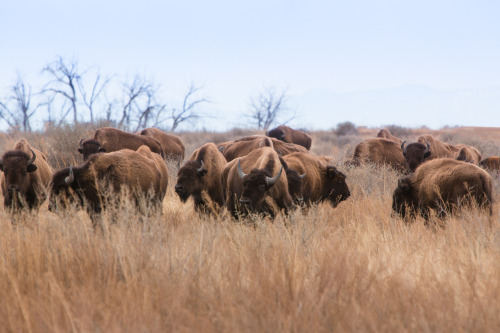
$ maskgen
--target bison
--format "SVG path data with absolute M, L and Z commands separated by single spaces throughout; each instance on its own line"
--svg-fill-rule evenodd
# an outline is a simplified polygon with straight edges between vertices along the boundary
M 411 143 L 405 146 L 406 141 L 403 141 L 400 148 L 405 159 L 407 166 L 407 170 L 412 174 L 418 166 L 428 159 L 430 159 L 432 152 L 429 143 L 425 142 L 425 144 L 418 142 Z
M 256 149 L 264 147 L 271 147 L 281 156 L 283 156 L 295 152 L 308 152 L 308 150 L 301 146 L 292 143 L 288 143 L 269 137 L 257 135 L 246 137 L 236 140 L 218 144 L 218 148 L 223 154 L 228 162 L 233 160 L 238 157 L 246 156 L 251 152 Z
M 430 160 L 419 166 L 413 174 L 399 179 L 397 188 L 393 191 L 392 210 L 404 219 L 413 218 L 418 213 L 426 219 L 430 217 L 430 210 L 437 211 L 438 216 L 443 216 L 448 212 L 452 212 L 464 204 L 476 203 L 480 206 L 488 209 L 491 215 L 492 209 L 492 178 L 488 173 L 477 166 L 469 163 L 448 158 Z
M 384 128 L 385 129 L 381 129 L 377 134 L 377 138 L 383 138 L 388 140 L 393 141 L 401 145 L 402 141 L 402 140 L 395 136 L 388 130 Z
M 483 160 L 479 163 L 480 166 L 487 170 L 491 172 L 494 171 L 500 171 L 500 157 L 496 156 L 492 157 L 489 157 Z
M 267 131 L 266 136 L 275 138 L 284 142 L 296 144 L 304 147 L 309 151 L 311 147 L 312 140 L 311 136 L 305 132 L 300 130 L 295 130 L 287 126 L 282 125 L 275 128 Z
M 226 165 L 223 171 L 222 180 L 226 198 L 226 206 L 235 218 L 250 212 L 269 214 L 273 218 L 276 214 L 278 209 L 286 212 L 295 207 L 291 196 L 288 191 L 288 182 L 286 176 L 282 175 L 283 167 L 280 162 L 278 154 L 270 147 L 264 147 L 255 150 L 249 154 L 245 156 L 232 161 Z
M 226 164 L 226 160 L 217 148 L 214 143 L 208 143 L 194 151 L 188 161 L 182 166 L 178 172 L 178 180 L 174 190 L 184 203 L 190 196 L 194 199 L 195 208 L 199 211 L 206 211 L 216 213 L 217 207 L 213 207 L 212 203 L 222 207 L 224 204 L 224 198 L 221 177 L 222 172 Z
M 458 144 L 454 146 L 460 149 L 456 157 L 457 160 L 460 160 L 479 165 L 479 164 L 481 160 L 481 154 L 478 149 L 475 148 L 475 147 L 463 144 Z
M 400 145 L 393 141 L 381 138 L 375 138 L 362 141 L 355 148 L 353 156 L 349 164 L 356 166 L 371 163 L 378 165 L 387 165 L 401 172 L 406 173 L 406 161 L 402 151 Z
M 335 167 L 326 163 L 320 158 L 307 153 L 293 153 L 283 157 L 290 168 L 304 175 L 302 191 L 303 199 L 304 203 L 309 206 L 312 204 L 328 200 L 334 208 L 341 202 L 349 198 L 350 192 L 345 180 L 346 176 Z
M 140 211 L 144 211 L 143 199 L 147 198 L 155 210 L 161 211 L 161 204 L 165 194 L 168 182 L 168 174 L 165 174 L 164 162 L 159 160 L 150 152 L 148 147 L 140 147 L 138 151 L 126 149 L 105 154 L 93 154 L 82 166 L 61 169 L 54 173 L 50 187 L 49 210 L 54 211 L 58 208 L 63 208 L 74 202 L 81 207 L 85 207 L 91 218 L 94 228 L 98 225 L 100 215 L 111 199 L 119 199 L 123 189 L 128 190 L 129 198 L 136 204 Z M 113 198 L 108 195 L 112 194 Z
M 266 147 L 274 147 L 271 139 L 264 136 L 249 136 L 236 140 L 222 143 L 218 145 L 218 149 L 224 155 L 225 159 L 229 162 L 233 160 L 238 157 L 246 156 L 253 151 L 259 148 Z
M 177 161 L 178 165 L 184 160 L 185 150 L 184 144 L 181 139 L 177 136 L 170 134 L 164 132 L 156 128 L 147 128 L 139 132 L 139 134 L 151 137 L 157 140 L 160 144 L 164 154 L 166 158 L 169 158 Z
M 405 148 L 405 141 L 402 143 L 401 148 L 402 149 L 408 164 L 408 168 L 410 172 L 414 172 L 419 165 L 425 161 L 437 158 L 451 158 L 464 161 L 467 161 L 477 165 L 481 158 L 481 154 L 476 148 L 468 145 L 462 144 L 455 145 L 438 141 L 434 139 L 432 135 L 421 135 L 415 143 L 408 144 Z
M 24 208 L 31 210 L 38 210 L 40 206 L 45 200 L 47 196 L 46 192 L 51 179 L 52 170 L 47 162 L 44 154 L 30 145 L 26 139 L 22 138 L 15 143 L 14 150 L 6 151 L 0 160 L 0 170 L 3 171 L 0 182 L 4 199 L 4 208 L 18 211 Z
M 81 140 L 78 150 L 83 156 L 84 161 L 87 161 L 90 155 L 102 152 L 112 152 L 124 149 L 137 150 L 141 145 L 145 145 L 149 147 L 151 151 L 160 155 L 164 158 L 165 156 L 160 143 L 154 138 L 147 136 L 126 132 L 115 128 L 107 127 L 96 129 L 93 139 Z

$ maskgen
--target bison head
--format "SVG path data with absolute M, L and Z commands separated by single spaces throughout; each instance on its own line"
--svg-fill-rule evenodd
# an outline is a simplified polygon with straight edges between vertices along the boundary
M 301 175 L 296 171 L 291 169 L 286 169 L 286 173 L 288 184 L 288 189 L 289 193 L 293 200 L 295 204 L 299 204 L 299 205 L 303 203 L 303 196 L 302 192 L 303 184 L 303 180 L 306 174 L 305 173 Z
M 404 219 L 409 216 L 413 215 L 413 204 L 412 193 L 411 176 L 406 176 L 398 180 L 398 187 L 394 190 L 393 195 L 392 209 L 394 213 Z
M 413 173 L 417 167 L 421 164 L 427 159 L 428 159 L 431 154 L 429 143 L 425 142 L 425 145 L 417 142 L 409 144 L 406 148 L 405 145 L 406 140 L 402 142 L 401 147 L 404 156 L 407 162 L 407 166 L 410 173 Z
M 102 147 L 98 141 L 93 139 L 87 139 L 89 140 L 81 139 L 79 145 L 78 152 L 82 154 L 83 156 L 84 161 L 87 161 L 92 154 L 103 152 L 106 152 L 106 149 Z
M 247 207 L 250 211 L 263 212 L 263 203 L 267 193 L 272 186 L 277 182 L 281 175 L 283 170 L 282 166 L 276 175 L 270 175 L 268 170 L 262 169 L 252 169 L 248 175 L 244 173 L 241 167 L 240 160 L 238 160 L 238 175 L 243 183 L 243 190 L 239 202 Z
M 25 198 L 27 192 L 30 185 L 30 177 L 28 174 L 37 170 L 37 166 L 33 164 L 36 158 L 35 153 L 31 150 L 33 156 L 29 156 L 26 152 L 19 150 L 12 150 L 5 153 L 0 161 L 0 170 L 4 172 L 4 182 L 2 185 L 2 189 L 4 197 L 4 206 L 9 208 L 13 206 L 22 206 L 22 202 Z
M 203 160 L 199 161 L 189 161 L 179 170 L 177 183 L 175 186 L 175 191 L 181 200 L 184 202 L 192 195 L 195 199 L 195 201 L 201 200 L 201 192 L 204 188 L 204 180 L 206 175 L 208 171 L 205 167 Z
M 266 136 L 275 138 L 282 141 L 286 142 L 285 138 L 285 134 L 282 129 L 276 128 L 266 132 Z
M 327 166 L 325 171 L 326 177 L 326 185 L 327 196 L 330 201 L 332 206 L 335 207 L 341 202 L 345 200 L 350 197 L 350 192 L 346 182 L 346 176 L 335 167 L 331 165 Z
M 75 175 L 72 167 L 68 167 L 70 168 L 65 168 L 54 173 L 52 179 L 50 186 L 49 205 L 48 207 L 49 211 L 55 211 L 59 208 L 66 209 L 70 205 L 76 203 L 83 205 L 83 197 L 78 195 L 77 185 L 78 183 L 75 179 Z

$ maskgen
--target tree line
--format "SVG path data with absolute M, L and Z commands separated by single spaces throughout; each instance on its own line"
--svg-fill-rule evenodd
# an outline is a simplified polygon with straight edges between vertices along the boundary
M 45 80 L 41 88 L 35 91 L 19 72 L 16 81 L 9 87 L 7 95 L 0 99 L 0 121 L 7 125 L 10 130 L 29 132 L 33 130 L 33 119 L 43 119 L 47 126 L 59 126 L 65 123 L 74 123 L 105 121 L 125 130 L 133 131 L 152 126 L 174 132 L 184 123 L 197 121 L 202 118 L 212 116 L 203 109 L 211 102 L 209 98 L 203 95 L 203 88 L 192 82 L 188 87 L 179 104 L 175 106 L 170 105 L 160 92 L 161 86 L 142 75 L 136 75 L 130 78 L 122 79 L 115 75 L 104 75 L 95 67 L 81 69 L 76 59 L 69 60 L 59 56 L 52 61 L 46 64 L 41 73 Z M 270 126 L 279 121 L 284 123 L 294 118 L 288 105 L 287 89 L 279 90 L 274 87 L 267 87 L 250 98 L 248 112 L 245 116 L 254 127 L 267 130 Z

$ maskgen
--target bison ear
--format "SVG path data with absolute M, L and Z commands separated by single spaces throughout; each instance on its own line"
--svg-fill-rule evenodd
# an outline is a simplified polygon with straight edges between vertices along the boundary
M 98 153 L 105 152 L 106 152 L 106 149 L 102 147 L 101 146 L 98 150 Z
M 27 170 L 29 172 L 33 172 L 37 170 L 37 166 L 33 164 L 29 164 L 31 165 L 28 165 Z
M 82 148 L 78 148 L 77 151 L 81 154 L 83 154 L 83 149 Z
M 200 177 L 205 176 L 208 172 L 208 170 L 207 169 L 203 169 L 203 170 L 197 173 Z

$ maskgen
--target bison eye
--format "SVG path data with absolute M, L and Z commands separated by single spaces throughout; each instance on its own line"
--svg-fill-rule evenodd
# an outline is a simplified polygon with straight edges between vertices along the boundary
M 261 192 L 265 191 L 266 188 L 264 184 L 262 184 L 258 186 L 258 188 Z

